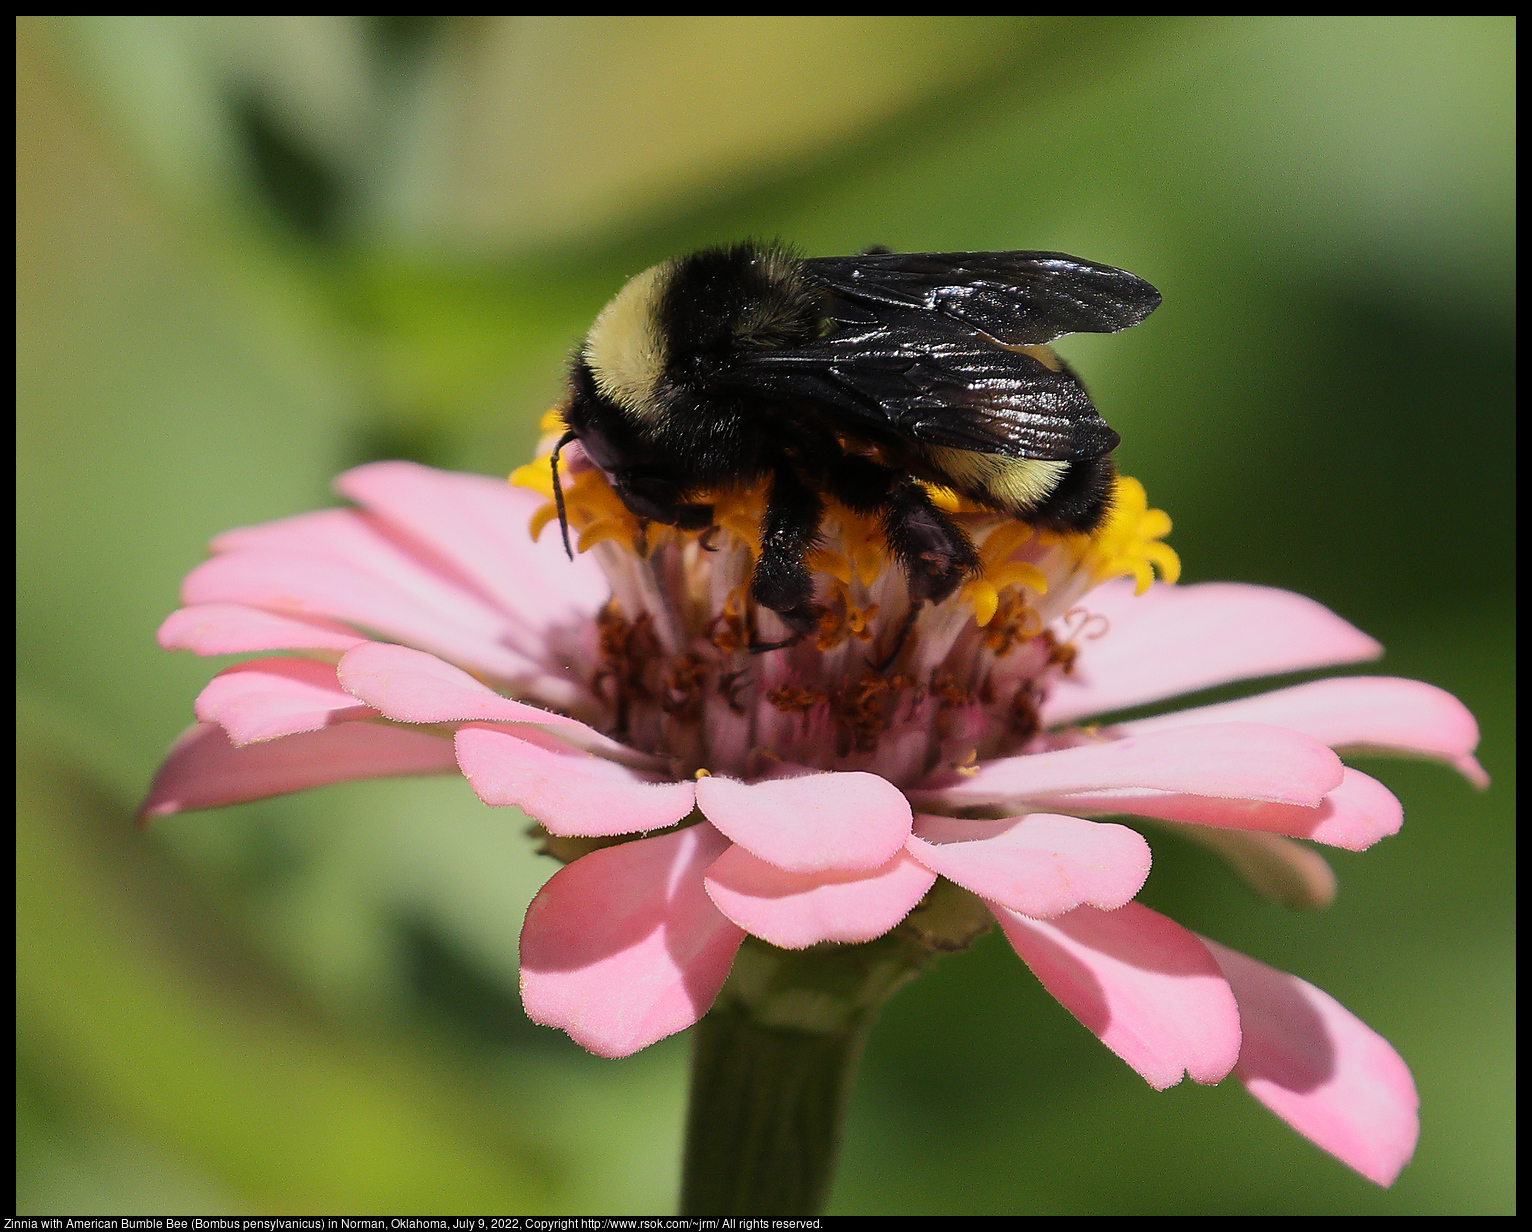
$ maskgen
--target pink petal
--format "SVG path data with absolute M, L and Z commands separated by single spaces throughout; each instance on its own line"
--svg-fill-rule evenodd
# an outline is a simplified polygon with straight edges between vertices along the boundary
M 726 840 L 707 824 L 699 824 L 680 831 L 592 852 L 556 873 L 529 905 L 521 937 L 521 993 L 526 1012 L 534 1022 L 562 1029 L 589 1051 L 604 1057 L 624 1057 L 696 1022 L 709 1008 L 727 976 L 744 932 L 721 915 L 703 890 L 703 873 L 728 844 Z
M 1389 1187 L 1413 1155 L 1418 1135 L 1418 1097 L 1409 1069 L 1390 1044 L 1324 992 L 1305 981 L 1204 939 L 1237 996 L 1245 1040 L 1235 1071 L 1256 1099 L 1304 1136 L 1376 1184 Z
M 911 793 L 915 800 L 949 811 L 978 806 L 1019 809 L 1038 798 L 1119 788 L 1142 788 L 1217 797 L 1268 800 L 1314 807 L 1343 780 L 1343 766 L 1332 751 L 1311 738 L 1281 728 L 1248 724 L 1217 724 L 1166 731 L 981 763 L 972 775 Z
M 1083 906 L 1053 921 L 1039 921 L 997 906 L 994 912 L 1013 947 L 1052 995 L 1157 1090 L 1180 1083 L 1184 1072 L 1200 1083 L 1217 1083 L 1232 1069 L 1240 1052 L 1240 1018 L 1233 994 L 1205 945 L 1192 933 L 1139 903 L 1130 903 L 1109 913 Z
M 503 697 L 466 672 L 431 654 L 396 645 L 368 641 L 347 654 L 339 663 L 338 678 L 347 691 L 398 722 L 433 723 L 476 720 L 532 723 L 551 728 L 583 728 L 577 720 Z
M 903 847 L 912 823 L 911 807 L 901 792 L 879 776 L 863 772 L 817 774 L 748 784 L 719 776 L 705 777 L 697 782 L 697 804 L 718 830 L 753 854 L 785 871 L 803 873 L 830 870 L 870 870 L 880 868 Z
M 378 723 L 356 722 L 235 748 L 219 726 L 205 723 L 194 726 L 181 736 L 160 768 L 140 810 L 141 819 L 249 801 L 355 779 L 454 772 L 456 768 L 451 742 L 436 735 Z
M 722 913 L 753 935 L 784 949 L 799 949 L 822 942 L 861 943 L 879 937 L 901 922 L 932 887 L 937 876 L 902 851 L 878 869 L 867 872 L 834 871 L 811 873 L 789 873 L 733 845 L 708 870 L 704 886 Z
M 1075 643 L 1079 651 L 1072 674 L 1059 678 L 1040 711 L 1045 725 L 1054 726 L 1237 680 L 1372 659 L 1383 652 L 1379 644 L 1321 605 L 1301 595 L 1272 588 L 1229 583 L 1206 583 L 1188 586 L 1155 585 L 1142 596 L 1134 596 L 1131 578 L 1105 583 L 1088 594 L 1078 606 L 1104 619 L 1105 633 L 1093 639 L 1089 628 Z
M 298 619 L 276 614 L 240 604 L 216 603 L 182 608 L 171 614 L 161 625 L 158 635 L 159 644 L 166 649 L 185 649 L 200 655 L 257 652 L 275 650 L 322 650 L 345 651 L 367 640 L 336 622 L 316 618 Z
M 378 713 L 339 687 L 333 664 L 297 658 L 268 658 L 236 664 L 215 676 L 196 699 L 195 714 L 200 721 L 221 724 L 234 746 L 325 728 L 344 722 L 376 717 Z
M 1111 911 L 1130 901 L 1142 886 L 1151 866 L 1150 848 L 1141 835 L 1125 826 L 1091 822 L 1072 817 L 1039 813 L 997 821 L 973 821 L 919 814 L 907 848 L 922 864 L 982 898 L 1028 916 L 1048 918 L 1087 904 Z
M 385 537 L 357 511 L 337 508 L 227 533 L 213 542 L 219 553 L 193 570 L 182 584 L 184 604 L 239 603 L 298 617 L 330 618 L 376 632 L 384 638 L 425 649 L 470 668 L 504 679 L 515 679 L 540 669 L 532 659 L 506 644 L 518 630 L 510 618 L 469 589 L 435 573 Z
M 1341 783 L 1316 807 L 1252 800 L 1223 799 L 1174 793 L 1127 790 L 1065 794 L 1039 798 L 1039 806 L 1094 816 L 1125 815 L 1155 818 L 1220 828 L 1283 834 L 1357 851 L 1399 831 L 1403 818 L 1402 805 L 1382 783 L 1347 766 Z
M 493 806 L 518 806 L 553 833 L 562 836 L 605 836 L 665 829 L 686 817 L 696 803 L 693 781 L 665 781 L 591 754 L 536 728 L 521 726 L 511 729 L 472 724 L 459 728 L 456 739 L 458 763 L 479 798 Z
M 535 544 L 529 533 L 530 518 L 547 502 L 540 495 L 488 476 L 437 470 L 410 462 L 388 461 L 359 466 L 336 479 L 335 489 L 410 536 L 420 556 L 433 559 L 491 598 L 499 609 L 516 613 L 532 627 L 590 620 L 610 596 L 610 588 L 594 559 L 583 555 L 570 562 L 554 538 Z
M 345 655 L 338 666 L 338 678 L 345 689 L 394 721 L 414 723 L 454 723 L 474 720 L 533 724 L 559 733 L 574 745 L 631 765 L 652 769 L 664 766 L 663 760 L 620 744 L 579 720 L 502 696 L 467 673 L 433 655 L 397 645 L 369 642 Z
M 1116 730 L 1135 734 L 1215 721 L 1251 722 L 1291 728 L 1338 749 L 1356 753 L 1412 754 L 1440 759 L 1457 768 L 1478 787 L 1488 786 L 1488 778 L 1472 754 L 1479 740 L 1478 725 L 1466 707 L 1448 692 L 1419 681 L 1401 678 L 1351 676 L 1314 681 L 1256 696 L 1121 724 Z

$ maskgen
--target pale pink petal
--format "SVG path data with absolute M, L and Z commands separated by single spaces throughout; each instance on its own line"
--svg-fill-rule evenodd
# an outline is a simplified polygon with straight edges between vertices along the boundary
M 978 806 L 1020 810 L 1038 798 L 1119 788 L 1142 788 L 1207 796 L 1266 800 L 1314 806 L 1341 782 L 1344 768 L 1334 753 L 1319 742 L 1286 729 L 1250 724 L 1216 724 L 1173 730 L 985 762 L 967 777 L 953 776 L 911 793 L 916 802 L 944 812 Z
M 566 704 L 545 667 L 551 630 L 547 610 L 532 622 L 504 609 L 435 555 L 372 514 L 356 509 L 329 509 L 228 532 L 213 540 L 216 557 L 195 569 L 183 585 L 183 602 L 241 602 L 290 614 L 331 616 L 379 634 L 382 639 L 417 646 L 478 672 L 527 688 L 532 683 L 548 687 L 556 704 Z
M 550 728 L 586 728 L 585 724 L 571 718 L 501 696 L 468 673 L 428 653 L 392 644 L 367 642 L 350 652 L 339 662 L 338 678 L 347 691 L 397 722 L 434 723 L 477 720 L 531 723 Z
M 1403 818 L 1402 805 L 1382 783 L 1347 766 L 1341 783 L 1316 807 L 1252 800 L 1226 799 L 1165 792 L 1147 792 L 1127 789 L 1089 793 L 1062 794 L 1039 798 L 1037 805 L 1075 814 L 1100 816 L 1125 815 L 1154 818 L 1222 828 L 1283 834 L 1358 851 L 1399 831 Z
M 376 538 L 376 533 L 363 514 L 351 509 L 328 508 L 308 511 L 282 518 L 223 531 L 210 541 L 209 548 L 215 554 L 249 550 L 292 552 L 338 560 L 364 556 L 374 549 L 362 545 L 359 537 Z
M 1155 585 L 1143 595 L 1135 597 L 1133 579 L 1117 579 L 1094 589 L 1078 605 L 1101 619 L 1086 627 L 1074 643 L 1078 651 L 1072 673 L 1059 679 L 1040 710 L 1044 724 L 1054 726 L 1233 681 L 1371 659 L 1382 653 L 1381 645 L 1318 603 L 1295 593 L 1272 588 L 1230 583 L 1208 583 L 1186 586 Z M 1068 637 L 1070 629 L 1061 623 L 1055 633 Z
M 1048 918 L 1087 904 L 1110 911 L 1130 901 L 1142 886 L 1151 866 L 1151 850 L 1141 835 L 1126 826 L 1091 822 L 1072 817 L 1039 813 L 996 821 L 917 815 L 908 849 L 922 864 L 982 898 L 1029 916 Z
M 1036 920 L 996 905 L 994 912 L 1013 947 L 1052 995 L 1157 1090 L 1180 1083 L 1184 1072 L 1205 1085 L 1220 1081 L 1233 1068 L 1240 1051 L 1240 1020 L 1234 997 L 1216 962 L 1196 935 L 1137 902 L 1108 913 L 1082 906 L 1053 921 Z
M 1389 1187 L 1413 1155 L 1418 1135 L 1418 1097 L 1409 1069 L 1390 1044 L 1322 990 L 1296 977 L 1203 938 L 1238 998 L 1244 1043 L 1235 1071 L 1256 1099 L 1308 1139 L 1375 1183 Z
M 703 889 L 703 874 L 728 842 L 705 822 L 677 832 L 594 851 L 556 873 L 529 905 L 521 936 L 521 995 L 527 1014 L 534 1022 L 562 1029 L 589 1051 L 604 1057 L 624 1057 L 695 1023 L 708 1010 L 726 978 L 744 932 L 719 912 Z
M 719 776 L 705 777 L 697 782 L 697 805 L 720 831 L 751 853 L 787 872 L 807 873 L 832 869 L 869 870 L 881 867 L 901 849 L 910 832 L 913 812 L 903 794 L 881 777 L 866 772 L 842 772 L 769 780 L 748 784 Z
M 194 711 L 198 720 L 221 724 L 234 746 L 316 730 L 345 722 L 377 717 L 377 712 L 339 687 L 334 665 L 312 660 L 292 658 L 266 658 L 237 664 L 216 675 L 197 698 Z
M 669 782 L 591 754 L 537 728 L 518 726 L 514 728 L 472 724 L 459 728 L 456 738 L 458 763 L 475 792 L 487 805 L 519 807 L 553 833 L 563 836 L 606 836 L 664 829 L 689 815 L 696 801 L 693 781 Z
M 193 726 L 178 740 L 159 770 L 139 813 L 142 819 L 254 800 L 349 780 L 452 772 L 457 769 L 451 742 L 436 735 L 380 723 L 356 722 L 235 748 L 219 725 L 206 723 Z
M 752 935 L 784 949 L 799 949 L 822 942 L 861 943 L 879 937 L 901 922 L 932 887 L 937 876 L 902 851 L 878 869 L 865 872 L 833 871 L 810 873 L 787 872 L 733 845 L 709 868 L 705 881 L 707 891 L 722 912 Z
M 451 723 L 475 721 L 526 723 L 557 732 L 567 741 L 579 747 L 639 768 L 656 769 L 665 765 L 664 760 L 628 747 L 574 718 L 502 696 L 467 673 L 433 655 L 393 644 L 368 642 L 345 655 L 338 665 L 338 678 L 347 691 L 394 721 L 414 723 Z
M 1337 879 L 1331 867 L 1321 854 L 1290 839 L 1272 833 L 1218 829 L 1167 821 L 1159 823 L 1218 854 L 1243 881 L 1258 895 L 1297 910 L 1317 910 L 1331 905 L 1337 892 Z
M 1446 761 L 1480 787 L 1488 786 L 1488 779 L 1472 754 L 1479 740 L 1478 724 L 1465 706 L 1448 692 L 1423 682 L 1403 678 L 1350 676 L 1318 680 L 1256 696 L 1121 724 L 1115 729 L 1129 735 L 1223 720 L 1275 725 L 1299 731 L 1343 752 L 1417 755 Z
M 530 519 L 547 502 L 541 495 L 493 477 L 437 470 L 410 462 L 388 461 L 368 464 L 341 475 L 334 484 L 337 491 L 365 507 L 411 537 L 423 557 L 435 560 L 492 599 L 497 607 L 517 614 L 532 627 L 590 620 L 610 596 L 610 588 L 594 558 L 581 555 L 571 562 L 556 539 L 534 544 L 529 533 Z
M 505 646 L 506 620 L 464 591 L 454 603 L 435 595 L 430 602 L 394 578 L 385 577 L 351 560 L 306 552 L 296 545 L 285 548 L 242 548 L 217 555 L 197 566 L 183 582 L 182 599 L 188 605 L 233 603 L 258 607 L 301 618 L 320 617 L 343 621 L 385 638 L 425 649 L 467 667 L 503 679 L 517 679 L 542 669 L 534 660 Z M 334 510 L 329 513 L 355 515 L 353 511 Z M 401 570 L 414 566 L 402 560 Z
M 184 649 L 200 655 L 211 655 L 279 650 L 305 650 L 346 651 L 368 640 L 335 622 L 318 618 L 300 619 L 276 614 L 240 604 L 216 603 L 181 608 L 166 618 L 158 633 L 159 644 L 166 649 Z

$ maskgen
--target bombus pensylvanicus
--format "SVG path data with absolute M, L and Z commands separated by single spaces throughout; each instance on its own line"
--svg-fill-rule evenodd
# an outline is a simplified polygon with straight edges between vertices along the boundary
M 920 479 L 944 486 L 989 510 L 1052 530 L 1091 531 L 1105 518 L 1115 474 L 1108 456 L 1120 439 L 1100 417 L 1076 376 L 1046 344 L 1070 332 L 1115 332 L 1141 322 L 1161 301 L 1152 285 L 1124 271 L 1054 252 L 895 253 L 879 249 L 851 257 L 799 258 L 777 246 L 746 242 L 663 262 L 634 277 L 599 314 L 572 366 L 561 448 L 576 439 L 635 517 L 699 531 L 714 522 L 710 494 L 761 480 L 770 484 L 751 592 L 757 603 L 778 613 L 797 641 L 819 618 L 806 557 L 817 538 L 826 493 L 860 514 L 879 516 L 889 551 L 905 572 L 912 609 L 945 599 L 980 566 L 974 547 L 955 521 L 934 505 Z

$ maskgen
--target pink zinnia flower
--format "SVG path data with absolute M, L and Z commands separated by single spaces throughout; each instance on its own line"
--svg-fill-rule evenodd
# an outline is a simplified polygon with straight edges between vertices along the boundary
M 1291 899 L 1323 903 L 1334 890 L 1327 865 L 1294 837 L 1359 851 L 1400 828 L 1401 806 L 1381 783 L 1342 764 L 1335 750 L 1383 751 L 1444 759 L 1482 786 L 1475 721 L 1451 695 L 1413 680 L 1355 676 L 1316 681 L 1230 702 L 1097 728 L 1089 719 L 1229 681 L 1367 660 L 1381 647 L 1319 604 L 1282 590 L 1226 583 L 1176 587 L 1166 519 L 1124 478 L 1111 522 L 1092 538 L 1038 533 L 936 494 L 973 535 L 986 571 L 946 603 L 920 611 L 894 662 L 879 669 L 908 606 L 871 524 L 833 505 L 813 564 L 825 610 L 818 635 L 786 650 L 751 656 L 750 638 L 785 635 L 747 596 L 759 525 L 758 498 L 740 493 L 719 505 L 720 530 L 705 537 L 638 524 L 572 446 L 566 498 L 582 554 L 569 562 L 555 533 L 535 538 L 552 516 L 546 459 L 517 474 L 526 487 L 399 462 L 361 466 L 336 483 L 354 504 L 220 535 L 159 634 L 162 645 L 203 654 L 285 652 L 232 666 L 211 680 L 147 796 L 145 817 L 254 799 L 354 778 L 461 772 L 486 804 L 518 806 L 542 825 L 549 852 L 567 861 L 530 904 L 520 944 L 525 1010 L 601 1056 L 624 1056 L 697 1022 L 714 1001 L 747 934 L 784 949 L 867 941 L 919 923 L 937 885 L 990 912 L 1024 962 L 1069 1011 L 1157 1089 L 1237 1073 L 1257 1099 L 1314 1142 L 1378 1184 L 1390 1184 L 1415 1148 L 1417 1098 L 1408 1068 L 1385 1041 L 1318 988 L 1196 935 L 1133 900 L 1150 869 L 1150 849 L 1138 831 L 1094 816 L 1155 818 L 1215 847 L 1250 879 Z

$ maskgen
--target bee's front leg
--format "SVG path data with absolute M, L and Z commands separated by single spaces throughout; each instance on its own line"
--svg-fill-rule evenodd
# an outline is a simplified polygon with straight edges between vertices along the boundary
M 813 601 L 813 581 L 805 559 L 817 541 L 824 500 L 784 462 L 774 473 L 770 497 L 762 527 L 761 554 L 754 570 L 751 593 L 758 604 L 775 612 L 793 633 L 790 638 L 774 643 L 751 642 L 751 652 L 759 653 L 795 644 L 816 629 L 823 608 Z

